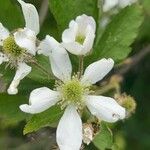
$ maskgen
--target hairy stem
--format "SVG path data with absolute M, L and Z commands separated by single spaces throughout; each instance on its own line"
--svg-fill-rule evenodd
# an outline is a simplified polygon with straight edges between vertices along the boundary
M 79 66 L 78 73 L 79 71 L 78 78 L 82 78 L 81 77 L 83 73 L 83 69 L 84 61 L 84 56 L 80 55 L 82 56 L 79 56 Z

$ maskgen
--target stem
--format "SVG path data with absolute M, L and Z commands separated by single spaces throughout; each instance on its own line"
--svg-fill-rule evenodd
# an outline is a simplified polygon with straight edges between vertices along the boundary
M 83 73 L 83 69 L 84 61 L 84 56 L 82 55 L 80 56 L 79 57 L 79 67 L 78 71 L 79 73 L 78 78 L 82 78 L 81 77 Z

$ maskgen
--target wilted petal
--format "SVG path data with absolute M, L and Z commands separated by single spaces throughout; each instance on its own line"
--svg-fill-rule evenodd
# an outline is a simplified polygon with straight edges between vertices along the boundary
M 1 22 L 0 24 L 0 46 L 4 45 L 3 44 L 3 42 L 8 36 L 9 38 L 9 32 L 2 24 Z
M 26 28 L 27 28 L 35 32 L 36 36 L 39 32 L 39 16 L 37 11 L 35 7 L 34 6 L 34 5 L 27 3 L 23 2 L 25 1 L 19 0 L 18 1 L 21 5 L 25 20 L 26 24 Z
M 14 37 L 16 42 L 21 48 L 25 48 L 27 51 L 29 53 L 33 55 L 37 54 L 36 53 L 36 37 L 33 31 L 30 30 L 26 28 L 25 29 L 21 29 L 14 33 Z
M 9 61 L 8 57 L 4 54 L 0 52 L 0 65 L 4 62 L 5 62 Z
M 9 90 L 7 90 L 9 94 L 13 95 L 18 93 L 18 89 L 17 88 L 21 80 L 31 72 L 31 67 L 29 66 L 25 63 L 20 63 L 18 66 L 18 68 L 16 72 L 15 76 L 8 89 Z
M 81 146 L 82 142 L 82 122 L 78 113 L 77 112 L 75 107 L 71 105 L 67 107 L 58 125 L 57 130 L 57 135 L 56 133 L 57 139 L 57 143 L 60 149 L 61 150 L 79 150 Z
M 106 58 L 102 59 L 93 63 L 87 67 L 81 80 L 82 83 L 87 84 L 94 84 L 102 79 L 108 74 L 113 67 L 114 66 L 114 62 L 113 60 L 109 58 L 110 59 L 104 59 Z
M 115 122 L 119 120 L 120 119 L 124 119 L 125 117 L 125 108 L 121 107 L 113 98 L 101 96 L 87 96 L 86 104 L 91 113 L 94 115 L 98 118 L 107 122 Z
M 46 56 L 50 56 L 50 55 L 52 51 L 52 49 L 56 49 L 54 48 L 59 47 L 60 43 L 59 43 L 52 37 L 48 35 L 47 35 L 45 39 L 42 41 L 41 42 L 39 46 L 38 47 L 38 54 L 42 54 Z
M 46 87 L 41 87 L 43 88 L 39 88 L 32 91 L 30 95 L 29 102 L 29 106 L 28 104 L 24 104 L 20 106 L 20 109 L 25 112 L 28 113 L 29 113 L 33 114 L 42 112 L 46 110 L 57 103 L 59 100 L 59 93 L 55 91 L 53 91 Z

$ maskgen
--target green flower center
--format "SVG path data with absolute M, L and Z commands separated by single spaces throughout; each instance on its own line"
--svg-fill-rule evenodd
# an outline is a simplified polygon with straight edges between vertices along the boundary
M 8 38 L 4 40 L 3 45 L 3 52 L 7 55 L 12 55 L 10 56 L 16 57 L 20 56 L 25 50 L 17 45 L 13 36 L 9 36 Z
M 74 104 L 78 107 L 76 108 L 82 109 L 84 106 L 84 100 L 85 96 L 91 92 L 89 88 L 90 87 L 87 87 L 81 84 L 81 82 L 77 79 L 79 78 L 73 77 L 73 79 L 65 83 L 62 83 L 64 84 L 58 82 L 58 84 L 56 86 L 56 90 L 60 92 L 61 94 L 61 101 L 58 103 L 60 104 L 62 109 L 66 107 L 66 106 L 70 104 Z
M 84 92 L 84 88 L 83 87 L 77 79 L 73 79 L 75 80 L 72 80 L 68 82 L 62 86 L 62 94 L 64 99 L 68 101 L 70 101 L 75 103 L 81 100 Z
M 81 44 L 83 44 L 85 40 L 85 36 L 83 36 L 79 35 L 78 37 L 77 35 L 75 41 Z

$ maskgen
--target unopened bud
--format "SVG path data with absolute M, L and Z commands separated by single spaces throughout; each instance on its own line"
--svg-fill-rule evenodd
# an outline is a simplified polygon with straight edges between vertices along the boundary
M 126 95 L 125 93 L 121 95 L 115 95 L 115 98 L 119 104 L 125 108 L 126 108 L 127 113 L 127 117 L 128 117 L 133 113 L 135 112 L 136 107 L 136 103 L 134 99 L 134 98 L 129 95 Z

